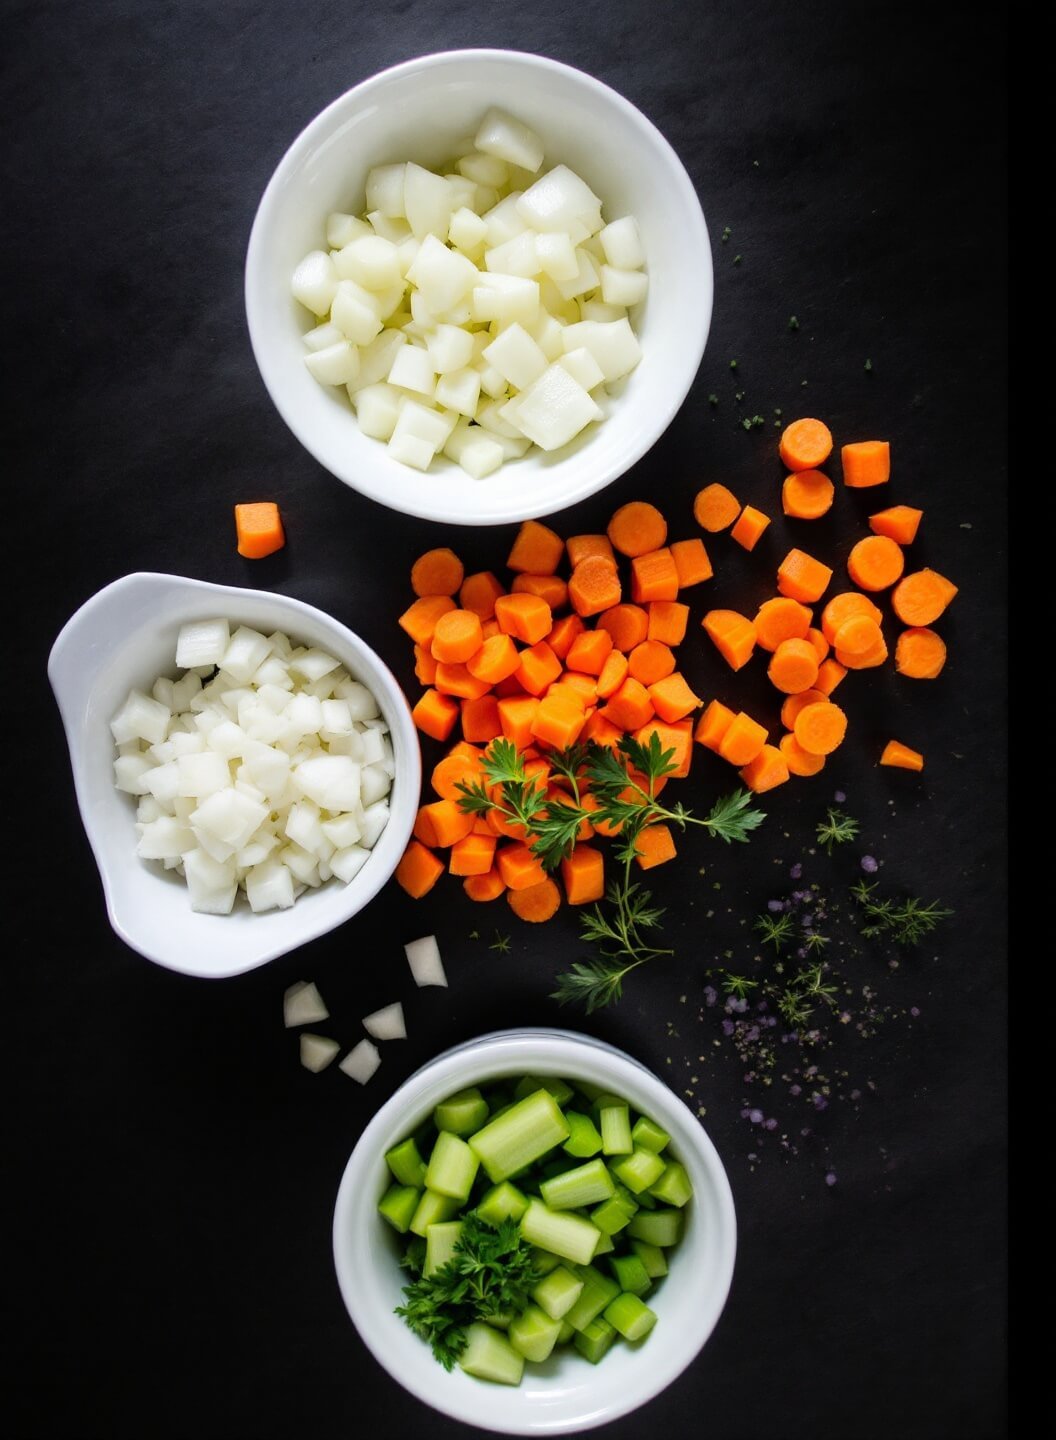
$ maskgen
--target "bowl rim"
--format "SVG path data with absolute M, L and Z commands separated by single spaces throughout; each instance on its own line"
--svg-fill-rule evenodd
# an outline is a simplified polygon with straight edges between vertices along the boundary
M 558 1027 L 519 1027 L 488 1032 L 450 1047 L 422 1065 L 400 1085 L 368 1122 L 346 1162 L 335 1201 L 332 1231 L 333 1260 L 340 1293 L 360 1339 L 394 1380 L 423 1403 L 454 1419 L 483 1430 L 515 1435 L 551 1435 L 579 1433 L 629 1414 L 660 1394 L 693 1363 L 710 1337 L 724 1309 L 733 1280 L 737 1245 L 736 1211 L 729 1179 L 716 1147 L 696 1116 L 659 1076 L 632 1055 L 594 1036 Z M 691 1344 L 659 1352 L 652 1373 L 657 1377 L 637 1396 L 601 1406 L 594 1402 L 588 1412 L 566 1422 L 542 1415 L 526 1422 L 507 1410 L 492 1423 L 478 1416 L 471 1417 L 439 1387 L 427 1385 L 393 1367 L 354 1282 L 356 1246 L 348 1221 L 369 1184 L 369 1176 L 396 1133 L 408 1126 L 408 1116 L 430 1091 L 462 1088 L 491 1073 L 531 1062 L 534 1069 L 525 1073 L 567 1073 L 590 1058 L 622 1070 L 639 1090 L 647 1094 L 660 1122 L 675 1116 L 689 1136 L 713 1187 L 717 1211 L 716 1278 L 695 1312 Z M 550 1054 L 542 1058 L 540 1048 L 549 1046 Z
M 654 122 L 621 93 L 584 70 L 535 52 L 495 47 L 468 47 L 419 55 L 372 74 L 331 101 L 302 127 L 280 158 L 259 201 L 249 235 L 244 270 L 243 297 L 251 348 L 265 389 L 291 434 L 328 473 L 352 490 L 388 508 L 425 520 L 476 526 L 506 524 L 561 511 L 600 492 L 630 470 L 662 438 L 685 401 L 698 374 L 710 330 L 714 301 L 714 274 L 709 233 L 698 193 L 679 155 Z M 671 182 L 681 193 L 693 232 L 689 241 L 706 272 L 705 294 L 686 342 L 687 365 L 667 392 L 665 403 L 649 411 L 649 423 L 636 427 L 614 468 L 572 483 L 550 500 L 533 500 L 531 487 L 521 487 L 501 506 L 488 499 L 487 485 L 480 485 L 468 513 L 441 510 L 427 503 L 432 489 L 426 484 L 411 494 L 423 496 L 395 506 L 388 496 L 384 482 L 352 458 L 340 463 L 330 447 L 300 423 L 295 405 L 288 399 L 279 358 L 264 336 L 264 302 L 258 281 L 268 234 L 283 203 L 285 182 L 309 154 L 317 134 L 355 100 L 368 99 L 374 88 L 422 71 L 480 61 L 520 64 L 565 76 L 617 109 L 647 137 L 669 164 Z
M 193 949 L 181 962 L 130 931 L 116 905 L 107 847 L 88 800 L 87 757 L 82 739 L 83 705 L 94 692 L 97 676 L 92 673 L 79 704 L 73 656 L 99 612 L 115 600 L 129 598 L 138 590 L 163 585 L 215 595 L 234 604 L 264 600 L 290 609 L 292 616 L 306 616 L 337 634 L 358 658 L 364 654 L 382 678 L 397 725 L 389 724 L 397 763 L 407 766 L 406 789 L 416 797 L 401 825 L 397 813 L 390 813 L 389 824 L 405 831 L 398 849 L 401 853 L 413 828 L 421 782 L 421 755 L 410 707 L 400 685 L 382 658 L 355 632 L 320 607 L 276 591 L 229 585 L 164 572 L 133 571 L 97 590 L 69 617 L 54 640 L 48 656 L 47 671 L 65 733 L 78 810 L 101 882 L 108 920 L 115 933 L 132 950 L 165 969 L 203 979 L 223 979 L 261 967 L 338 928 L 359 913 L 391 878 L 400 855 L 389 870 L 380 865 L 372 876 L 368 863 L 346 888 L 358 903 L 331 923 L 330 918 L 303 911 L 304 933 L 291 945 L 288 938 L 261 946 L 251 958 L 212 964 L 207 970 L 197 963 Z

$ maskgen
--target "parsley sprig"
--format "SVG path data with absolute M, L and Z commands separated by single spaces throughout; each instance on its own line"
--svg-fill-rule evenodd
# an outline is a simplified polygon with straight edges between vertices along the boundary
M 908 946 L 916 945 L 936 928 L 940 922 L 955 913 L 950 909 L 941 907 L 936 900 L 925 904 L 917 896 L 898 901 L 891 898 L 873 898 L 878 885 L 861 880 L 851 887 L 851 894 L 862 907 L 866 923 L 860 926 L 860 933 L 867 938 L 876 938 L 887 935 L 900 944 Z
M 816 828 L 817 841 L 831 857 L 834 846 L 850 842 L 859 835 L 860 825 L 858 821 L 837 808 L 830 807 L 827 811 L 825 820 L 819 823 Z

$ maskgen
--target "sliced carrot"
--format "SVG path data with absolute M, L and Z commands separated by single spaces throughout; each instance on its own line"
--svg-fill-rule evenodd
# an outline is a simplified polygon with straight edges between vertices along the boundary
M 596 679 L 587 673 L 566 670 L 559 678 L 559 684 L 565 688 L 570 694 L 575 694 L 584 708 L 592 706 L 597 703 L 597 692 Z
M 526 520 L 521 526 L 507 559 L 507 566 L 510 570 L 537 575 L 551 575 L 556 572 L 564 553 L 564 540 L 548 527 L 535 520 Z
M 780 715 L 781 722 L 789 731 L 793 729 L 796 715 L 808 704 L 826 700 L 827 696 L 823 691 L 816 689 L 808 689 L 802 692 L 789 694 L 782 704 Z
M 600 615 L 596 625 L 610 633 L 616 649 L 627 653 L 647 638 L 648 626 L 648 613 L 638 605 L 623 603 L 610 608 Z
M 800 472 L 815 470 L 827 460 L 832 451 L 833 439 L 831 432 L 823 422 L 812 418 L 803 418 L 793 422 L 783 431 L 779 444 L 779 455 L 789 471 Z
M 497 837 L 493 835 L 487 836 L 477 833 L 471 833 L 452 846 L 449 862 L 449 873 L 461 876 L 479 876 L 490 872 L 497 844 Z
M 852 582 L 862 590 L 872 592 L 884 590 L 895 584 L 902 574 L 904 567 L 904 557 L 901 547 L 888 536 L 872 535 L 856 543 L 848 556 L 847 569 Z
M 752 551 L 771 522 L 769 517 L 754 507 L 746 504 L 730 533 L 732 539 L 748 551 Z
M 697 724 L 693 738 L 706 747 L 717 753 L 722 739 L 735 717 L 735 712 L 717 700 L 712 700 L 705 709 Z
M 669 827 L 661 823 L 653 823 L 642 829 L 637 836 L 635 842 L 635 857 L 640 867 L 645 870 L 650 869 L 674 859 L 677 853 L 673 836 Z
M 534 738 L 557 749 L 564 749 L 574 744 L 583 730 L 586 720 L 586 713 L 582 706 L 572 699 L 551 692 L 541 700 L 532 723 L 531 732 Z
M 762 749 L 768 738 L 768 730 L 742 711 L 736 714 L 719 742 L 718 752 L 722 758 L 739 767 L 750 763 Z
M 678 571 L 670 551 L 666 547 L 635 558 L 631 562 L 631 589 L 632 601 L 641 605 L 656 601 L 675 601 L 679 590 Z
M 432 849 L 438 847 L 438 841 L 427 806 L 419 806 L 412 832 L 414 836 L 418 839 L 427 847 Z
M 602 713 L 613 724 L 626 731 L 638 729 L 652 718 L 654 712 L 647 690 L 640 682 L 629 675 L 620 687 L 609 699 Z
M 792 733 L 781 736 L 778 746 L 790 774 L 798 776 L 808 777 L 819 773 L 825 766 L 825 757 L 820 755 L 812 755 L 801 747 Z
M 628 674 L 629 666 L 627 657 L 613 647 L 607 656 L 596 683 L 596 692 L 599 699 L 606 699 L 616 691 Z
M 458 788 L 460 784 L 471 784 L 484 780 L 479 751 L 472 756 L 456 753 L 451 753 L 440 760 L 434 767 L 431 773 L 430 782 L 433 790 L 440 798 L 458 802 L 462 793 Z
M 675 671 L 677 663 L 673 652 L 668 646 L 657 641 L 645 640 L 631 651 L 628 661 L 630 675 L 647 687 Z
M 783 596 L 764 602 L 759 608 L 754 621 L 757 642 L 761 648 L 773 652 L 782 641 L 789 639 L 805 639 L 811 626 L 812 614 L 809 608 L 793 598 Z
M 945 643 L 937 633 L 925 627 L 914 627 L 902 631 L 896 643 L 895 664 L 897 672 L 913 679 L 934 679 L 940 674 L 945 664 L 947 652 Z
M 560 907 L 561 901 L 560 890 L 556 883 L 547 876 L 541 881 L 527 888 L 521 889 L 510 888 L 507 892 L 507 901 L 512 911 L 519 919 L 531 923 L 543 923 L 551 919 Z
M 607 528 L 607 535 L 614 549 L 625 556 L 635 557 L 663 547 L 667 537 L 667 523 L 662 513 L 654 506 L 646 502 L 637 501 L 626 504 L 618 509 L 612 517 Z
M 854 615 L 866 615 L 879 625 L 882 619 L 882 612 L 868 596 L 856 591 L 838 593 L 828 601 L 821 615 L 821 628 L 826 639 L 833 645 L 836 632 L 847 619 Z
M 465 758 L 478 761 L 482 758 L 484 751 L 480 746 L 471 743 L 464 738 L 453 744 L 448 752 L 449 756 Z
M 461 708 L 461 728 L 466 739 L 476 743 L 485 743 L 502 734 L 497 698 L 490 694 L 474 699 L 463 700 Z
M 430 550 L 421 555 L 413 564 L 410 577 L 412 590 L 419 597 L 438 595 L 452 596 L 459 590 L 464 578 L 464 567 L 458 556 L 450 549 L 445 547 Z
M 712 483 L 700 490 L 694 500 L 693 511 L 695 519 L 702 529 L 711 533 L 717 533 L 733 525 L 741 511 L 741 504 L 727 487 L 718 483 Z
M 818 675 L 814 687 L 826 696 L 830 696 L 846 676 L 848 668 L 839 663 L 836 659 L 830 657 L 823 660 L 819 666 Z
M 455 609 L 445 613 L 438 618 L 431 642 L 431 653 L 438 662 L 453 664 L 462 664 L 472 657 L 482 645 L 483 639 L 481 621 L 474 611 Z
M 502 633 L 498 624 L 493 615 L 492 617 L 482 621 L 482 636 L 486 640 Z
M 656 715 L 665 722 L 672 723 L 683 719 L 704 703 L 691 689 L 682 674 L 677 671 L 647 686 L 649 694 Z
M 882 629 L 869 615 L 857 614 L 848 617 L 835 632 L 833 642 L 836 653 L 845 655 L 860 656 L 867 654 L 883 641 Z
M 422 807 L 435 834 L 437 845 L 442 848 L 449 847 L 472 832 L 474 828 L 475 818 L 473 814 L 462 810 L 456 801 L 449 799 L 441 799 Z
M 581 740 L 593 740 L 596 744 L 614 749 L 624 732 L 607 719 L 601 709 L 597 709 L 590 714 L 581 733 Z
M 739 612 L 727 610 L 713 610 L 706 613 L 701 625 L 727 663 L 736 671 L 743 667 L 751 657 L 757 640 L 756 626 Z
M 798 744 L 812 755 L 828 755 L 841 744 L 846 732 L 847 720 L 844 712 L 829 700 L 805 706 L 796 717 L 793 732 Z
M 888 649 L 881 631 L 879 637 L 868 650 L 854 653 L 835 647 L 835 655 L 837 662 L 849 670 L 862 670 L 881 666 L 888 659 Z
M 446 596 L 429 596 L 417 599 L 399 618 L 398 623 L 416 644 L 426 647 L 430 646 L 437 621 L 440 617 L 456 608 L 453 600 Z
M 460 715 L 460 708 L 455 700 L 431 688 L 425 691 L 413 708 L 412 717 L 417 728 L 434 739 L 444 741 L 449 737 Z
M 618 571 L 604 556 L 596 555 L 587 558 L 573 571 L 568 584 L 569 601 L 578 615 L 586 617 L 598 614 L 619 603 L 623 594 Z
M 616 560 L 611 543 L 607 535 L 601 534 L 585 534 L 567 538 L 566 549 L 570 566 L 573 569 L 584 560 L 592 556 L 600 556 L 609 560 L 615 566 Z
M 698 538 L 671 542 L 669 548 L 676 567 L 680 589 L 688 588 L 712 578 L 714 571 L 702 540 Z
M 496 852 L 496 865 L 507 887 L 512 890 L 522 890 L 539 883 L 547 877 L 541 861 L 525 843 L 519 843 L 503 847 Z
M 237 551 L 243 558 L 257 559 L 264 558 L 285 546 L 285 535 L 278 507 L 274 502 L 237 503 L 234 508 L 236 529 Z
M 431 890 L 444 870 L 443 862 L 418 840 L 412 838 L 395 870 L 395 878 L 403 890 L 414 899 L 421 898 Z
M 797 695 L 812 688 L 817 678 L 819 663 L 816 651 L 810 641 L 805 639 L 790 639 L 782 642 L 773 653 L 767 672 L 772 684 L 786 695 Z
M 515 744 L 518 749 L 524 750 L 531 742 L 531 726 L 540 701 L 532 696 L 512 696 L 499 699 L 498 708 L 504 736 Z
M 561 873 L 567 901 L 571 906 L 599 901 L 604 897 L 604 858 L 601 850 L 577 843 L 572 853 L 561 861 Z
M 421 684 L 428 686 L 434 684 L 436 673 L 436 662 L 427 648 L 416 643 L 414 647 L 415 663 L 415 676 Z
M 539 597 L 531 594 L 520 593 L 501 596 L 495 600 L 495 614 L 501 630 L 505 633 L 529 645 L 534 645 L 548 635 L 552 626 L 552 615 L 549 605 Z
M 790 770 L 785 756 L 779 747 L 766 744 L 755 758 L 740 769 L 739 776 L 748 789 L 754 793 L 764 793 L 787 781 L 790 776 Z
M 474 611 L 483 622 L 492 618 L 495 612 L 495 601 L 506 592 L 493 572 L 478 572 L 466 578 L 459 591 L 459 603 L 462 608 Z
M 523 697 L 525 693 L 514 673 L 498 683 L 492 688 L 497 699 L 516 697 Z M 518 665 L 519 663 L 519 651 L 518 653 Z
M 613 649 L 612 637 L 605 629 L 586 630 L 575 639 L 565 658 L 566 669 L 596 676 L 600 675 L 606 660 Z
M 890 444 L 885 441 L 865 441 L 843 445 L 841 452 L 844 484 L 850 488 L 866 488 L 885 483 L 890 479 Z
M 530 695 L 539 696 L 562 674 L 562 663 L 544 639 L 520 652 L 519 663 L 515 676 L 523 689 Z
M 924 767 L 924 756 L 920 753 L 896 740 L 891 740 L 886 744 L 880 759 L 880 765 L 920 772 Z
M 492 867 L 486 874 L 467 876 L 463 883 L 463 889 L 470 900 L 481 903 L 485 903 L 496 899 L 503 894 L 506 889 L 506 885 L 497 869 Z
M 833 573 L 832 569 L 801 550 L 792 548 L 782 561 L 777 571 L 777 588 L 782 595 L 804 603 L 813 603 L 819 600 L 831 581 Z
M 830 649 L 830 643 L 819 629 L 812 627 L 808 629 L 806 637 L 814 647 L 818 657 L 819 663 L 827 657 Z
M 685 638 L 690 613 L 689 606 L 677 601 L 654 601 L 649 604 L 647 638 L 673 647 L 679 645 Z
M 494 685 L 514 674 L 520 663 L 520 655 L 510 635 L 500 633 L 484 640 L 479 648 L 466 663 L 468 671 L 477 679 L 489 685 Z
M 958 587 L 937 572 L 927 568 L 904 577 L 894 589 L 891 599 L 896 614 L 903 623 L 912 627 L 926 627 L 931 625 L 945 610 L 958 592 Z
M 563 608 L 568 602 L 567 582 L 557 575 L 536 575 L 524 573 L 515 576 L 511 585 L 511 593 L 529 593 L 534 594 L 545 600 L 552 612 Z
M 464 664 L 438 662 L 435 683 L 436 690 L 443 695 L 456 697 L 460 699 L 476 699 L 482 697 L 491 688 L 488 684 L 474 676 Z
M 547 637 L 547 641 L 558 657 L 564 661 L 574 641 L 586 628 L 582 619 L 576 613 L 561 617 L 553 622 L 552 629 Z
M 869 516 L 869 525 L 875 534 L 885 536 L 902 546 L 906 546 L 914 542 L 924 511 L 900 504 Z
M 817 519 L 827 513 L 833 504 L 835 488 L 829 477 L 819 470 L 811 469 L 790 473 L 783 482 L 782 493 L 782 511 L 789 517 L 805 519 Z
M 661 780 L 685 778 L 689 774 L 692 762 L 693 726 L 691 718 L 673 721 L 654 719 L 635 732 L 635 739 L 645 745 L 649 745 L 653 734 L 657 736 L 662 751 L 672 751 L 671 763 L 677 767 Z M 654 785 L 654 793 L 659 793 L 660 781 Z

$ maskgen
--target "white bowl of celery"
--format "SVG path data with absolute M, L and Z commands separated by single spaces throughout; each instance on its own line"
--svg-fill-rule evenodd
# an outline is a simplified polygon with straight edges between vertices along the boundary
M 556 1030 L 520 1030 L 490 1034 L 440 1056 L 413 1076 L 374 1117 L 353 1153 L 340 1188 L 334 1222 L 335 1261 L 343 1298 L 362 1338 L 391 1375 L 424 1402 L 462 1421 L 508 1434 L 569 1433 L 606 1422 L 639 1407 L 675 1379 L 698 1354 L 722 1311 L 732 1275 L 735 1247 L 734 1207 L 722 1163 L 698 1121 L 659 1079 L 631 1057 L 587 1036 Z

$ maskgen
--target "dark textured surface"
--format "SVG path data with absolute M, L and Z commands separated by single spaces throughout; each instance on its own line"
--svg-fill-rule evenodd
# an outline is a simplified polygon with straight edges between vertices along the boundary
M 98 587 L 135 568 L 276 588 L 321 605 L 360 631 L 412 685 L 408 653 L 395 626 L 409 563 L 425 542 L 456 542 L 473 568 L 502 560 L 511 532 L 454 535 L 389 513 L 341 487 L 300 450 L 268 402 L 249 351 L 240 296 L 244 249 L 257 198 L 291 137 L 332 97 L 383 66 L 432 49 L 491 43 L 538 50 L 588 69 L 642 107 L 678 149 L 700 191 L 717 251 L 716 321 L 694 393 L 661 443 L 610 492 L 556 519 L 564 533 L 600 528 L 616 502 L 656 492 L 684 534 L 697 485 L 715 477 L 772 513 L 780 477 L 772 429 L 744 434 L 739 413 L 821 414 L 840 438 L 888 435 L 896 461 L 890 500 L 923 504 L 927 516 L 914 554 L 963 585 L 943 628 L 953 657 L 939 683 L 911 686 L 884 669 L 845 685 L 852 736 L 822 776 L 770 796 L 771 822 L 747 854 L 692 839 L 655 889 L 670 902 L 678 962 L 640 977 L 620 1007 L 583 1023 L 691 1089 L 732 1175 L 742 1243 L 730 1305 L 697 1364 L 648 1409 L 611 1427 L 612 1437 L 708 1433 L 718 1440 L 985 1440 L 1003 1433 L 1004 1087 L 1004 377 L 1002 33 L 960 6 L 907 4 L 539 4 L 518 15 L 466 5 L 42 3 L 5 5 L 6 503 L 25 511 L 7 537 L 17 587 L 7 621 L 20 681 L 9 743 L 32 785 L 8 825 L 16 872 L 7 950 L 9 1094 L 7 1286 L 16 1331 L 6 1350 L 5 1429 L 19 1437 L 177 1440 L 304 1435 L 469 1435 L 411 1400 L 374 1364 L 347 1321 L 331 1272 L 328 1221 L 342 1166 L 368 1115 L 414 1067 L 451 1041 L 516 1020 L 553 1023 L 552 976 L 578 952 L 572 916 L 532 933 L 443 885 L 416 908 L 393 886 L 343 930 L 246 978 L 210 985 L 153 968 L 112 936 L 69 784 L 61 729 L 43 677 L 47 648 L 66 617 Z M 745 1089 L 711 1012 L 697 1019 L 703 974 L 775 890 L 838 786 L 863 824 L 863 845 L 831 864 L 807 857 L 808 875 L 832 890 L 853 878 L 862 848 L 881 857 L 884 884 L 941 898 L 958 912 L 940 936 L 890 973 L 873 957 L 884 1002 L 904 1012 L 848 1061 L 871 1098 L 809 1119 L 782 1095 L 782 1127 L 814 1129 L 792 1161 L 739 1118 Z M 412 1033 L 363 1092 L 337 1073 L 309 1077 L 280 1021 L 282 988 L 303 975 L 321 983 L 339 1040 L 354 1041 L 360 1015 L 399 995 Z M 761 600 L 792 531 L 779 521 L 752 558 L 718 537 L 707 605 Z M 268 495 L 280 502 L 290 537 L 282 556 L 253 566 L 234 553 L 231 503 Z M 731 679 L 701 642 L 685 653 L 696 686 L 772 711 L 762 673 Z M 433 929 L 441 937 L 451 990 L 413 992 L 399 944 Z M 807 548 L 842 559 L 872 501 L 843 493 L 831 522 L 796 532 Z M 928 751 L 925 777 L 876 770 L 874 756 L 891 733 Z M 699 807 L 729 778 L 720 762 L 700 753 L 683 797 Z M 508 956 L 487 951 L 494 924 L 514 935 Z

